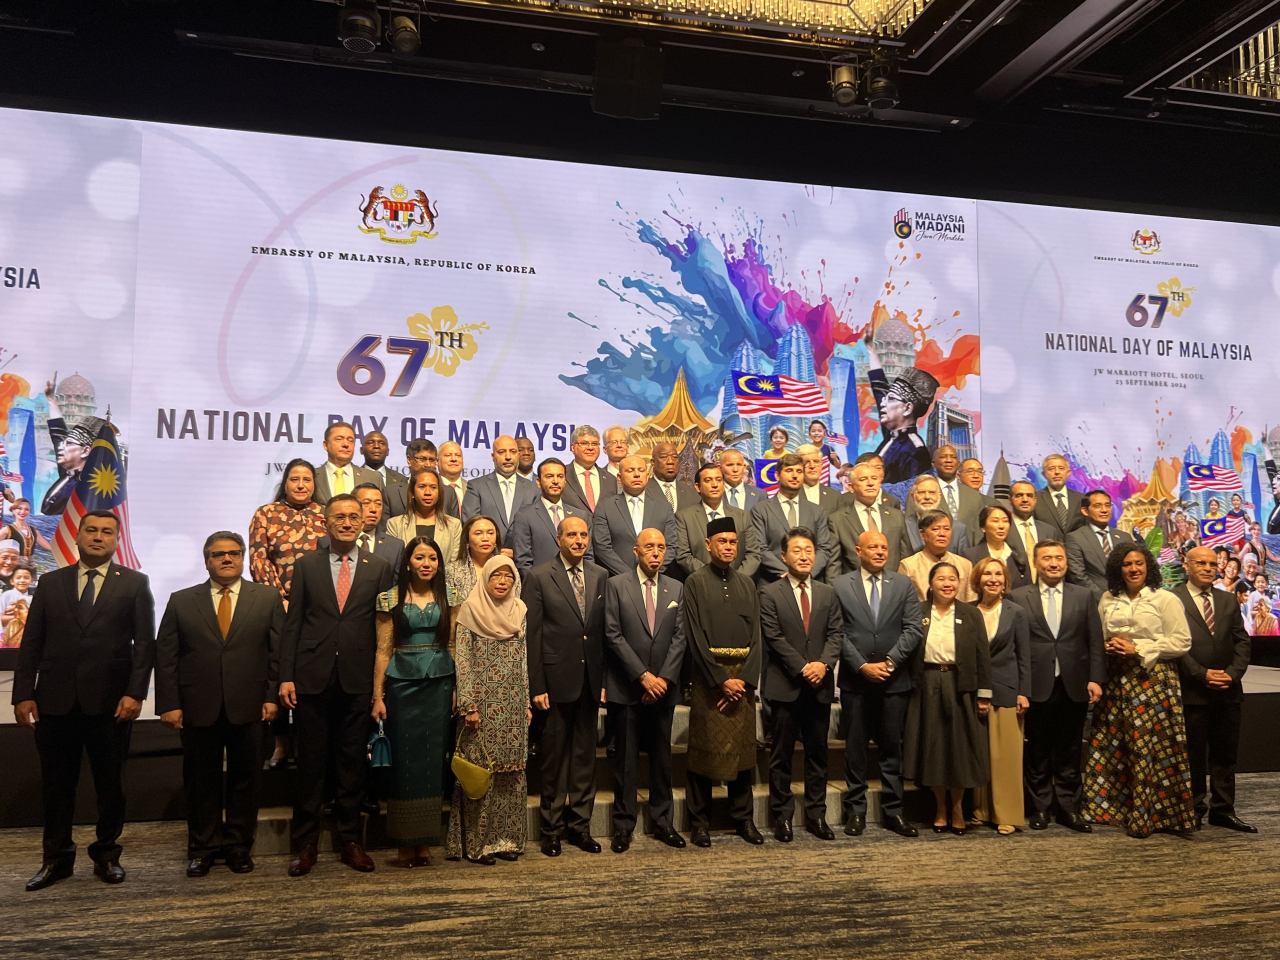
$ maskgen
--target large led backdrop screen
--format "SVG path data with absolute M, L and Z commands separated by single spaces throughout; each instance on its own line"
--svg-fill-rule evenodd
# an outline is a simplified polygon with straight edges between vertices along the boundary
M 574 425 L 625 426 L 635 452 L 668 438 L 682 446 L 686 471 L 726 443 L 764 460 L 775 424 L 794 448 L 820 419 L 840 463 L 884 447 L 891 484 L 902 485 L 923 467 L 920 451 L 945 440 L 994 469 L 1002 453 L 1012 478 L 1039 479 L 1040 458 L 1056 450 L 1070 457 L 1073 488 L 1110 490 L 1120 526 L 1157 531 L 1165 562 L 1191 537 L 1255 538 L 1263 562 L 1280 555 L 1270 442 L 1280 444 L 1280 414 L 1273 402 L 1280 292 L 1280 229 L 1264 226 L 746 180 L 8 110 L 0 118 L 0 466 L 7 486 L 0 577 L 11 591 L 17 567 L 53 568 L 59 515 L 77 488 L 126 501 L 130 553 L 151 576 L 157 600 L 202 578 L 201 543 L 216 528 L 246 531 L 255 507 L 273 498 L 283 465 L 298 455 L 321 464 L 324 426 L 337 419 L 387 434 L 395 467 L 413 438 L 460 442 L 470 474 L 490 468 L 489 449 L 499 433 L 530 437 L 539 455 L 566 458 Z M 815 383 L 823 399 L 807 413 L 743 415 L 773 390 L 804 394 Z M 109 415 L 121 458 L 92 455 Z

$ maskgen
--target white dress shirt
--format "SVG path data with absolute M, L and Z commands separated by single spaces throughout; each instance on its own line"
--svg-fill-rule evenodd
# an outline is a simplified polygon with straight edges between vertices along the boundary
M 238 578 L 227 586 L 230 596 L 231 615 L 234 617 L 235 610 L 242 581 Z M 223 586 L 210 579 L 209 582 L 214 610 L 216 616 L 221 599 L 221 593 L 224 588 Z
M 1108 590 L 1104 593 L 1099 605 L 1104 639 L 1119 634 L 1130 635 L 1143 666 L 1149 670 L 1158 660 L 1175 660 L 1191 650 L 1191 637 L 1183 605 L 1171 592 L 1144 587 L 1137 597 L 1131 599 L 1126 592 L 1117 597 Z
M 872 530 L 883 533 L 883 519 L 879 509 L 879 497 L 872 505 L 863 504 L 860 500 L 855 500 L 855 510 L 864 532 Z
M 342 467 L 338 467 L 330 461 L 326 460 L 324 467 L 331 495 L 340 492 L 351 494 L 354 484 L 354 470 L 350 463 Z M 344 479 L 339 492 L 337 480 L 340 475 Z
M 809 501 L 815 505 L 819 505 L 820 501 L 820 484 L 816 484 L 810 485 L 806 483 L 802 488 L 802 493 Z
M 667 481 L 657 480 L 659 487 L 662 491 L 664 497 L 672 507 L 674 512 L 678 507 L 679 501 L 679 496 L 676 481 Z
M 600 497 L 600 492 L 597 481 L 597 471 L 593 468 L 584 468 L 575 461 L 573 467 L 582 488 L 584 495 L 589 501 L 598 504 Z
M 956 660 L 955 629 L 955 608 L 954 603 L 946 613 L 940 613 L 935 606 L 931 608 L 924 653 L 924 662 L 934 664 L 954 664 Z
M 1029 539 L 1033 547 L 1038 541 L 1038 534 L 1034 517 L 1030 517 L 1024 520 L 1017 518 L 1014 519 L 1013 525 L 1019 541 L 1025 545 Z M 1033 559 L 1028 555 L 1029 562 Z
M 77 598 L 82 594 L 88 581 L 87 570 L 94 569 L 98 574 L 94 579 L 94 591 L 93 599 L 95 604 L 100 596 L 107 575 L 109 571 L 110 558 L 97 567 L 89 567 L 82 561 L 78 562 Z
M 739 485 L 735 487 L 726 482 L 724 486 L 723 502 L 745 510 L 747 501 L 745 483 Z M 734 493 L 738 502 L 734 502 Z
M 543 497 L 540 500 L 551 521 L 553 528 L 557 526 L 560 520 L 567 516 L 562 500 L 554 503 Z M 557 511 L 559 514 L 559 520 L 557 517 Z

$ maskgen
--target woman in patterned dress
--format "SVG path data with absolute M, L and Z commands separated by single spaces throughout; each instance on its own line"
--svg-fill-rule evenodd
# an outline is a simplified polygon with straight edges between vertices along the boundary
M 286 465 L 275 500 L 258 508 L 254 514 L 249 528 L 248 545 L 250 574 L 255 582 L 270 584 L 278 590 L 287 609 L 294 561 L 304 553 L 317 549 L 319 540 L 327 534 L 323 507 L 314 501 L 315 477 L 313 465 L 298 457 Z M 272 725 L 275 741 L 274 751 L 267 765 L 273 769 L 283 763 L 288 752 L 289 710 L 281 710 Z
M 455 786 L 448 834 L 447 857 L 455 860 L 464 854 L 474 862 L 492 866 L 499 859 L 514 861 L 523 851 L 526 838 L 526 781 L 527 731 L 530 718 L 524 602 L 515 594 L 516 569 L 512 559 L 500 554 L 490 557 L 481 572 L 478 584 L 458 611 L 455 650 L 458 712 L 465 720 L 456 751 L 467 760 L 482 766 L 493 764 L 488 792 L 479 801 L 465 798 L 460 784 Z
M 1158 830 L 1187 831 L 1195 827 L 1184 717 L 1176 661 L 1191 649 L 1191 638 L 1182 603 L 1172 593 L 1161 589 L 1161 572 L 1145 543 L 1124 543 L 1110 554 L 1106 570 L 1109 587 L 1098 604 L 1107 654 L 1108 677 L 1101 700 L 1095 705 L 1084 782 L 1084 819 L 1124 827 L 1130 836 L 1143 838 Z
M 503 553 L 501 536 L 493 520 L 483 515 L 476 515 L 463 524 L 456 556 L 446 562 L 446 579 L 450 604 L 455 607 L 461 605 L 471 594 L 479 579 L 480 572 L 491 557 Z M 517 595 L 521 594 L 521 581 L 518 573 L 513 591 Z

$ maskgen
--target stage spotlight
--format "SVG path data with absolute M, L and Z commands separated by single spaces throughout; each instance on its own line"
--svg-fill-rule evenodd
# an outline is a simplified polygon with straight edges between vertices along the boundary
M 833 100 L 838 106 L 845 107 L 852 106 L 858 98 L 858 84 L 856 67 L 849 64 L 841 64 L 834 69 L 831 82 Z
M 411 56 L 417 52 L 421 44 L 420 28 L 421 10 L 420 4 L 414 0 L 391 0 L 389 11 L 390 23 L 387 33 L 388 39 L 396 53 L 406 56 Z
M 1167 90 L 1158 87 L 1154 92 L 1149 111 L 1147 117 L 1153 119 L 1158 118 L 1163 110 L 1168 106 Z
M 894 108 L 900 101 L 898 82 L 898 70 L 896 61 L 878 56 L 866 70 L 864 76 L 864 94 L 867 105 L 873 110 L 882 110 Z
M 376 49 L 381 31 L 381 18 L 374 0 L 346 0 L 340 13 L 339 28 L 339 38 L 344 48 L 352 53 L 370 53 Z

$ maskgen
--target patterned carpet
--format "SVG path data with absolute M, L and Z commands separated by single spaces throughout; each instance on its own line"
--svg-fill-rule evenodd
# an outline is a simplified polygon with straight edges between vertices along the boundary
M 487 867 L 449 862 L 407 872 L 384 865 L 392 852 L 377 852 L 378 872 L 359 876 L 327 855 L 309 879 L 288 880 L 283 857 L 259 858 L 256 873 L 235 877 L 220 866 L 203 881 L 183 877 L 183 826 L 171 823 L 130 825 L 124 839 L 128 882 L 112 889 L 93 878 L 83 854 L 78 875 L 49 890 L 27 895 L 21 885 L 39 866 L 39 835 L 34 829 L 0 832 L 0 954 L 28 958 L 255 958 L 547 957 L 608 958 L 809 956 L 875 958 L 982 956 L 983 960 L 1043 958 L 1280 958 L 1280 773 L 1240 777 L 1240 814 L 1263 830 L 1253 837 L 1208 827 L 1190 840 L 1161 835 L 1139 842 L 1109 828 L 1081 837 L 1054 825 L 1044 834 L 898 837 L 872 825 L 863 838 L 824 843 L 800 832 L 793 844 L 750 847 L 732 835 L 717 835 L 711 849 L 670 850 L 650 839 L 639 839 L 629 853 L 591 856 L 569 847 L 557 861 L 532 850 L 518 863 Z

